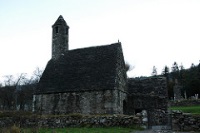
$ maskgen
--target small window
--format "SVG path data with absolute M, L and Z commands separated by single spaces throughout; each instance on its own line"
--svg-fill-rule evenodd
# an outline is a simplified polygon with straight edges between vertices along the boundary
M 68 34 L 68 28 L 65 29 L 65 34 Z
M 58 27 L 56 25 L 55 30 L 55 32 L 58 33 Z

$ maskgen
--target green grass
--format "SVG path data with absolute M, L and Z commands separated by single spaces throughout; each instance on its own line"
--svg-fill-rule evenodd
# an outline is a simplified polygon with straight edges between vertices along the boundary
M 2 128 L 0 128 L 0 133 L 11 133 L 9 132 L 16 133 L 129 133 L 138 130 L 143 130 L 142 128 L 137 126 L 128 127 L 124 128 L 126 127 L 76 127 L 60 128 L 54 128 L 56 129 L 48 128 L 37 128 L 39 127 L 32 128 L 28 128 L 22 129 L 24 128 L 19 128 L 18 126 L 14 125 L 12 127 Z
M 184 112 L 185 113 L 189 113 L 196 114 L 200 115 L 200 106 L 178 106 L 176 107 L 172 107 L 169 109 L 174 110 L 179 110 Z
M 100 127 L 98 128 L 64 128 L 48 129 L 43 128 L 39 129 L 21 129 L 21 133 L 31 133 L 35 132 L 40 133 L 129 133 L 135 131 L 136 129 L 129 128 L 117 127 L 110 127 L 102 128 L 104 127 L 100 128 Z

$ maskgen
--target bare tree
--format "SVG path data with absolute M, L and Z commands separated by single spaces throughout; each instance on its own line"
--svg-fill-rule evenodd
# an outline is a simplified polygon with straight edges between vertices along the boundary
M 12 75 L 8 75 L 4 76 L 5 80 L 4 79 L 5 86 L 10 86 L 14 85 L 14 76 Z
M 153 67 L 152 76 L 157 76 L 157 69 L 154 65 Z
M 43 71 L 37 67 L 32 76 L 30 79 L 28 78 L 26 73 L 22 73 L 16 76 L 10 75 L 8 75 L 4 76 L 4 86 L 0 85 L 0 108 L 6 110 L 14 110 L 16 109 L 25 110 L 25 104 L 30 110 L 32 106 L 32 97 L 36 87 L 42 75 Z
M 25 80 L 27 79 L 25 73 L 22 73 L 18 75 L 17 74 L 16 78 L 12 75 L 8 75 L 4 76 L 4 82 L 5 86 L 1 88 L 1 98 L 3 109 L 11 110 L 16 109 L 19 97 L 18 94 L 21 89 L 21 85 L 23 85 Z
M 37 67 L 36 70 L 34 70 L 33 74 L 30 79 L 25 79 L 24 77 L 23 83 L 24 84 L 20 86 L 21 88 L 19 92 L 18 90 L 18 106 L 20 110 L 31 110 L 32 104 L 32 102 L 33 94 L 41 77 L 43 72 L 43 70 L 42 70 Z M 26 106 L 28 108 L 25 108 L 25 104 Z
M 38 83 L 41 77 L 44 70 L 39 68 L 38 66 L 36 69 L 37 70 L 34 70 L 32 79 L 35 80 L 36 83 Z
M 26 79 L 27 74 L 26 73 L 22 73 L 18 76 L 17 77 L 17 78 L 15 82 L 15 86 L 22 85 L 27 78 Z

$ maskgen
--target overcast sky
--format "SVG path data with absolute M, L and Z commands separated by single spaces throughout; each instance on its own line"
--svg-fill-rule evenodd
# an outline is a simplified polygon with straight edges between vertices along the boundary
M 119 40 L 122 44 L 125 60 L 127 62 L 135 68 L 129 73 L 129 76 L 150 76 L 154 65 L 160 74 L 165 65 L 171 67 L 175 60 L 180 66 L 181 62 L 185 68 L 189 68 L 191 63 L 198 64 L 200 59 L 199 49 L 200 39 L 200 0 L 0 0 L 0 76 L 21 73 L 27 73 L 32 74 L 36 67 L 44 68 L 51 57 L 51 47 L 52 29 L 51 27 L 58 17 L 62 15 L 70 27 L 69 32 L 69 48 L 72 49 L 109 44 L 117 42 Z

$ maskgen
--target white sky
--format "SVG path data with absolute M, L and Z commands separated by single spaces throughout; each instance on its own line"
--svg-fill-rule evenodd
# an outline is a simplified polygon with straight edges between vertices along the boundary
M 200 0 L 0 0 L 0 76 L 21 73 L 27 73 L 32 74 L 36 67 L 45 68 L 46 64 L 51 57 L 51 37 L 52 31 L 51 27 L 58 17 L 60 15 L 62 15 L 70 27 L 69 34 L 69 49 L 81 48 L 91 46 L 102 45 L 114 43 L 119 39 L 122 43 L 124 55 L 127 62 L 135 67 L 129 74 L 129 76 L 147 76 L 151 75 L 153 66 L 156 66 L 159 75 L 166 64 L 170 69 L 175 60 L 180 66 L 181 62 L 185 68 L 190 67 L 191 63 L 198 64 L 200 59 L 199 49 L 200 39 Z

